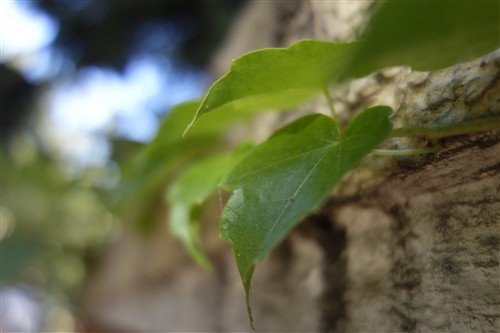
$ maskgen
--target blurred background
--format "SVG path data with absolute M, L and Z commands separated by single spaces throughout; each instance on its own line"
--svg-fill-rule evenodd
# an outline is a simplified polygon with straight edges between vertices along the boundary
M 2 332 L 69 332 L 83 329 L 85 322 L 78 316 L 81 287 L 99 256 L 99 248 L 119 237 L 123 221 L 111 208 L 109 195 L 121 180 L 121 165 L 153 138 L 161 120 L 174 105 L 201 96 L 213 80 L 207 70 L 210 60 L 244 1 L 137 1 L 75 0 L 2 1 L 0 5 L 0 44 L 1 171 L 0 234 L 1 258 L 0 322 Z

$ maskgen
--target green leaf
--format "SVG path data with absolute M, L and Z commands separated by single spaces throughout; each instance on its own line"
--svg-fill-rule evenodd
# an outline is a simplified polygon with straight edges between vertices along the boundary
M 153 183 L 157 183 L 157 178 L 165 178 L 162 176 L 157 176 L 158 173 L 166 173 L 167 165 L 183 150 L 175 151 L 175 146 L 181 142 L 182 130 L 187 122 L 191 119 L 200 104 L 199 100 L 178 105 L 164 119 L 159 129 L 155 138 L 133 159 L 123 166 L 123 179 L 118 188 L 119 199 L 123 200 L 129 196 L 134 196 Z M 203 135 L 207 140 L 212 137 L 212 133 L 208 132 Z M 181 147 L 185 149 L 190 147 Z
M 314 97 L 338 76 L 346 61 L 348 52 L 353 48 L 352 44 L 304 40 L 294 44 L 289 48 L 274 48 L 259 50 L 248 53 L 233 61 L 230 71 L 220 79 L 212 86 L 189 126 L 193 125 L 198 118 L 214 111 L 228 111 L 239 114 L 266 110 L 291 108 Z
M 115 200 L 119 206 L 130 219 L 138 222 L 145 230 L 152 221 L 152 215 L 156 210 L 157 196 L 166 185 L 170 177 L 185 164 L 221 150 L 221 143 L 228 126 L 241 119 L 234 115 L 228 115 L 223 113 L 210 115 L 204 122 L 194 126 L 190 136 L 183 140 L 182 135 L 186 125 L 193 117 L 200 104 L 200 101 L 191 101 L 177 106 L 166 116 L 156 136 L 151 143 L 144 148 L 134 159 L 124 166 L 123 177 L 115 193 Z
M 500 1 L 468 1 L 386 1 L 382 3 L 370 21 L 357 51 L 352 57 L 344 75 L 361 77 L 382 68 L 392 66 L 407 65 L 416 70 L 428 71 L 444 68 L 459 62 L 483 55 L 500 47 Z
M 476 57 L 494 50 L 500 46 L 500 1 L 402 1 L 383 1 L 369 23 L 361 42 L 355 43 L 341 43 L 305 40 L 297 42 L 289 48 L 274 48 L 258 50 L 248 53 L 233 61 L 230 71 L 212 86 L 186 131 L 201 117 L 216 111 L 229 111 L 242 115 L 249 112 L 286 109 L 294 107 L 314 97 L 330 83 L 340 79 L 363 76 L 383 68 L 393 66 L 407 65 L 416 70 L 434 70 L 450 66 L 458 62 Z
M 201 249 L 199 232 L 201 220 L 197 210 L 206 200 L 211 195 L 215 192 L 220 181 L 224 175 L 241 157 L 246 152 L 250 149 L 250 145 L 246 144 L 240 147 L 231 153 L 219 154 L 210 157 L 191 165 L 169 188 L 167 195 L 167 199 L 170 205 L 170 213 L 169 220 L 171 229 L 175 235 L 181 239 L 195 260 L 202 266 L 207 268 L 211 266 L 208 260 Z
M 317 114 L 304 117 L 279 130 L 265 142 L 252 150 L 225 176 L 221 185 L 224 189 L 232 190 L 233 194 L 225 208 L 221 220 L 221 236 L 232 245 L 240 275 L 247 294 L 247 305 L 251 279 L 255 265 L 268 255 L 273 248 L 289 233 L 304 216 L 319 208 L 343 176 L 360 162 L 362 158 L 389 136 L 392 127 L 388 117 L 391 111 L 389 107 L 374 107 L 358 115 L 348 126 L 340 137 L 337 125 L 334 120 L 326 116 Z

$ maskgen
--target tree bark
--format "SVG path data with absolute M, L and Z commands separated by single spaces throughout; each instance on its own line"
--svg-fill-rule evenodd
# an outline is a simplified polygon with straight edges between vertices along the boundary
M 306 219 L 256 270 L 252 290 L 252 300 L 257 331 L 344 332 L 494 332 L 500 331 L 500 132 L 493 132 L 447 138 L 440 153 L 417 158 L 369 156 L 363 164 L 349 175 L 334 193 L 321 212 Z M 189 261 L 179 244 L 162 230 L 155 233 L 154 239 L 144 240 L 130 232 L 109 249 L 101 267 L 88 283 L 86 310 L 95 325 L 131 331 L 249 331 L 242 287 L 229 247 L 215 239 L 217 223 L 209 223 L 205 235 L 209 255 L 216 263 L 214 272 L 205 272 Z M 331 89 L 341 120 L 346 121 L 367 107 L 379 104 L 389 105 L 396 111 L 393 121 L 396 126 L 459 122 L 470 119 L 500 114 L 500 50 L 489 55 L 436 72 L 413 72 L 407 68 L 393 68 Z M 370 2 L 305 1 L 299 2 L 265 2 L 251 2 L 238 22 L 233 34 L 214 62 L 214 71 L 218 75 L 229 67 L 228 61 L 252 49 L 271 46 L 287 46 L 293 41 L 305 38 L 345 41 L 357 38 L 372 7 Z M 326 109 L 323 100 L 319 99 L 293 113 L 265 115 L 254 125 L 256 137 L 262 139 L 293 117 L 304 113 Z M 393 149 L 426 144 L 415 139 L 393 140 Z M 215 213 L 207 218 L 212 221 L 219 212 L 217 197 L 213 202 Z M 116 271 L 121 272 L 117 282 Z

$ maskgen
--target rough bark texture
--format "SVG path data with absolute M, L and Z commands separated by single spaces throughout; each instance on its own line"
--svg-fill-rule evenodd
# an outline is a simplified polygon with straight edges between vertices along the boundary
M 348 316 L 335 324 L 339 331 L 375 331 L 462 332 L 497 331 L 498 324 L 500 296 L 498 292 L 500 277 L 498 268 L 499 240 L 498 224 L 500 220 L 499 179 L 500 134 L 479 136 L 452 143 L 450 147 L 416 168 L 401 167 L 392 169 L 391 174 L 363 191 L 348 204 L 337 205 L 334 198 L 328 208 L 330 217 L 345 228 L 347 236 L 346 258 L 348 287 L 343 295 Z
M 371 157 L 345 180 L 319 214 L 309 217 L 256 269 L 252 296 L 257 331 L 336 332 L 498 332 L 500 328 L 500 135 L 499 131 L 445 139 L 443 150 L 435 155 L 416 158 L 393 158 Z M 100 269 L 88 283 L 86 312 L 96 325 L 122 331 L 249 331 L 245 310 L 243 289 L 229 248 L 216 238 L 218 202 L 214 199 L 214 214 L 209 214 L 205 243 L 216 269 L 205 272 L 189 261 L 180 245 L 160 227 L 151 240 L 127 232 L 108 252 Z M 500 115 L 500 51 L 485 57 L 434 73 L 415 73 L 406 68 L 394 68 L 332 89 L 336 107 L 345 121 L 366 107 L 378 104 L 390 105 L 397 111 L 393 119 L 396 126 L 436 123 L 450 123 L 490 115 Z M 230 60 L 254 48 L 289 45 L 294 40 L 309 38 L 346 41 L 356 38 L 361 30 L 365 15 L 372 9 L 371 3 L 363 1 L 340 2 L 334 1 L 272 2 L 251 2 L 213 67 L 217 75 L 226 70 Z M 264 115 L 252 130 L 260 140 L 292 117 L 326 107 L 318 100 L 291 114 Z M 393 141 L 393 147 L 414 146 L 426 143 L 414 139 Z

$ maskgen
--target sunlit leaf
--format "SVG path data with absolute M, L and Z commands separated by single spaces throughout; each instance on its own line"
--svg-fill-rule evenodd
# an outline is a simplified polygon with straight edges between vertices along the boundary
M 199 232 L 201 220 L 196 211 L 207 199 L 211 195 L 215 192 L 220 181 L 224 175 L 241 157 L 251 146 L 245 145 L 231 153 L 217 154 L 192 165 L 169 187 L 167 198 L 170 205 L 170 213 L 169 220 L 171 228 L 174 234 L 182 240 L 191 254 L 200 265 L 206 267 L 210 267 L 210 263 L 203 253 L 200 243 L 200 237 Z
M 391 66 L 408 65 L 417 70 L 435 70 L 450 66 L 456 63 L 486 54 L 500 47 L 500 1 L 437 1 L 387 1 L 383 2 L 370 21 L 357 51 L 353 56 L 344 74 L 348 76 L 363 76 L 382 68 Z
M 344 131 L 343 135 L 339 135 L 338 128 L 334 120 L 326 116 L 317 114 L 304 117 L 279 130 L 267 141 L 253 149 L 224 177 L 221 186 L 226 189 L 234 192 L 225 208 L 221 220 L 221 236 L 232 245 L 238 267 L 247 295 L 247 303 L 251 279 L 255 265 L 263 259 L 295 226 L 305 215 L 319 208 L 345 173 L 355 167 L 363 157 L 379 145 L 391 132 L 391 124 L 388 118 L 391 111 L 389 107 L 374 107 L 357 116 Z
M 266 110 L 291 108 L 314 97 L 328 85 L 339 73 L 345 64 L 347 52 L 352 49 L 352 44 L 304 40 L 296 43 L 289 48 L 271 48 L 250 52 L 233 61 L 230 71 L 216 82 L 211 88 L 196 114 L 191 125 L 199 118 L 214 111 L 231 111 L 238 114 Z

